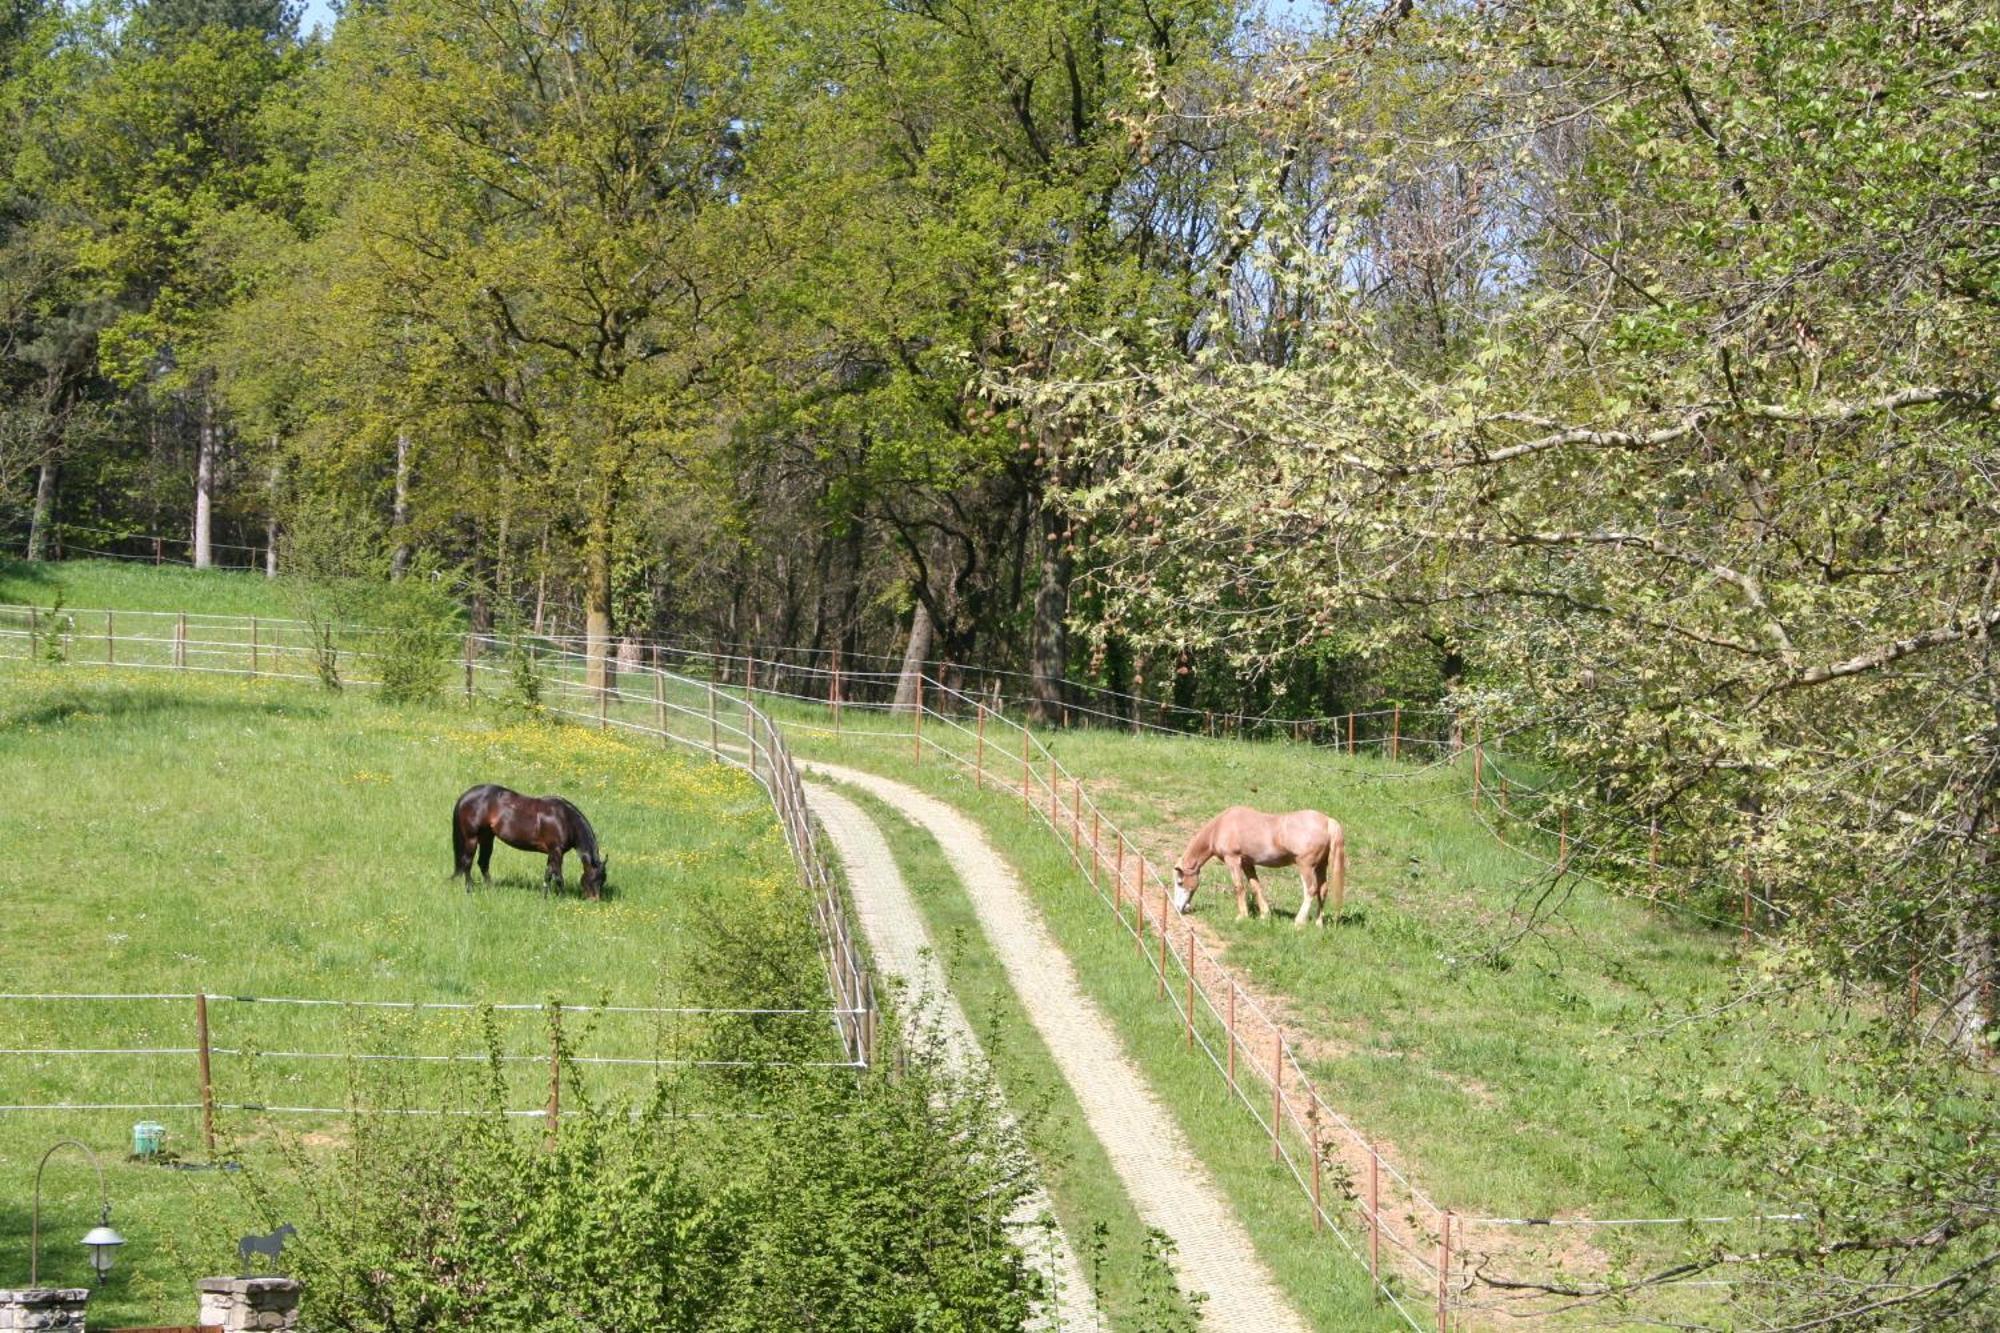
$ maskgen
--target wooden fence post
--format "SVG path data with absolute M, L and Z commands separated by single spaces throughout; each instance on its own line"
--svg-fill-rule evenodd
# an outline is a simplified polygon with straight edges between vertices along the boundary
M 1311 1193 L 1313 1205 L 1313 1229 L 1317 1232 L 1323 1229 L 1325 1220 L 1322 1198 L 1322 1169 L 1318 1115 L 1318 1106 L 1316 1100 L 1309 1100 L 1307 1112 L 1309 1149 L 1311 1156 Z
M 1370 1229 L 1369 1262 L 1371 1281 L 1375 1286 L 1374 1297 L 1379 1303 L 1379 1259 L 1380 1243 L 1379 1184 L 1380 1152 L 1371 1143 L 1370 1150 L 1368 1191 L 1368 1208 Z
M 1476 719 L 1474 727 L 1472 800 L 1473 810 L 1478 810 L 1480 804 L 1483 763 L 1483 747 L 1481 739 L 1483 724 Z
M 667 733 L 665 699 L 664 694 L 664 675 L 658 667 L 656 647 L 654 669 L 655 693 L 655 729 L 661 733 L 664 741 Z
M 105 637 L 106 647 L 106 665 L 115 665 L 115 648 L 114 615 L 113 610 L 107 609 Z
M 1125 867 L 1124 846 L 1124 838 L 1121 832 L 1114 838 L 1114 856 L 1113 899 L 1114 913 L 1122 918 L 1122 893 Z
M 1090 860 L 1090 878 L 1093 889 L 1098 889 L 1101 870 L 1100 812 L 1094 806 L 1092 822 L 1092 854 Z
M 472 698 L 474 691 L 474 636 L 469 633 L 465 636 L 464 648 L 465 695 L 467 699 Z
M 1441 1214 L 1440 1236 L 1437 1257 L 1437 1275 L 1436 1316 L 1439 1333 L 1447 1333 L 1449 1325 L 1449 1276 L 1452 1248 L 1451 1243 L 1452 1215 L 1448 1210 Z
M 984 739 L 986 711 L 983 703 L 976 703 L 976 738 L 975 773 L 975 790 L 983 790 Z
M 836 640 L 832 652 L 832 673 L 829 694 L 833 718 L 834 730 L 838 733 L 841 727 L 842 690 L 841 685 L 841 665 L 839 645 Z
M 1229 979 L 1229 989 L 1227 994 L 1225 1027 L 1227 1052 L 1226 1079 L 1232 1094 L 1237 1090 L 1236 1077 L 1236 1014 L 1237 986 L 1233 974 Z
M 1400 752 L 1400 703 L 1394 706 L 1392 718 L 1391 759 L 1398 759 Z
M 195 999 L 198 1067 L 204 1143 L 206 1152 L 212 1159 L 215 1151 L 214 1128 L 214 1102 L 211 1073 L 211 1044 L 205 992 L 197 992 Z
M 1022 726 L 1022 779 L 1021 788 L 1024 807 L 1032 811 L 1031 781 L 1032 777 L 1032 768 L 1030 756 L 1030 738 L 1027 728 Z
M 1275 1163 L 1281 1159 L 1281 1131 L 1283 1108 L 1282 1081 L 1283 1059 L 1283 1044 L 1282 1033 L 1273 1026 L 1274 1043 L 1272 1069 L 1273 1099 L 1272 1130 L 1272 1159 Z
M 1194 1031 L 1196 988 L 1195 976 L 1196 958 L 1194 932 L 1190 926 L 1186 935 L 1187 946 L 1186 955 L 1187 982 L 1186 987 L 1186 1048 L 1191 1051 L 1194 1044 Z
M 1356 715 L 1351 710 L 1347 717 L 1347 749 L 1350 756 L 1356 754 Z
M 175 647 L 176 667 L 186 670 L 187 621 L 185 611 L 177 615 Z
M 557 1139 L 560 1112 L 561 1008 L 560 1001 L 551 1005 L 549 1014 L 550 1052 L 550 1076 L 548 1100 L 545 1115 L 547 1146 L 552 1149 Z
M 1566 869 L 1568 854 L 1567 819 L 1566 806 L 1559 809 L 1559 858 L 1557 868 L 1559 872 Z

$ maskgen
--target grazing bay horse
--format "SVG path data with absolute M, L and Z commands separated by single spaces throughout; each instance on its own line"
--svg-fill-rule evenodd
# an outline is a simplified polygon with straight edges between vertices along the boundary
M 593 827 L 575 805 L 559 797 L 526 797 L 498 785 L 486 784 L 472 788 L 459 797 L 453 811 L 452 843 L 455 863 L 454 876 L 463 876 L 467 893 L 471 891 L 471 866 L 476 852 L 482 879 L 490 885 L 489 864 L 494 838 L 518 849 L 542 852 L 549 858 L 542 887 L 546 896 L 552 882 L 557 891 L 563 887 L 563 858 L 570 849 L 576 850 L 583 865 L 582 888 L 591 899 L 599 899 L 605 882 L 607 859 L 601 854 Z
M 1229 870 L 1235 888 L 1238 920 L 1247 916 L 1246 883 L 1255 889 L 1260 914 L 1269 915 L 1270 907 L 1255 868 L 1296 865 L 1306 892 L 1294 924 L 1302 927 L 1312 917 L 1323 927 L 1326 891 L 1330 880 L 1335 920 L 1341 915 L 1345 886 L 1346 859 L 1344 831 L 1338 822 L 1321 812 L 1309 809 L 1273 815 L 1235 805 L 1208 822 L 1191 838 L 1174 868 L 1177 884 L 1174 907 L 1183 914 L 1189 910 L 1204 864 L 1219 857 Z

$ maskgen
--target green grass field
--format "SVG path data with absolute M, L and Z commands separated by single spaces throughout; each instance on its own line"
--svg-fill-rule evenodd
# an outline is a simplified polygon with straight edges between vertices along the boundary
M 76 608 L 111 608 L 136 611 L 197 611 L 221 615 L 291 616 L 297 614 L 288 579 L 273 580 L 240 571 L 201 571 L 171 565 L 153 566 L 108 560 L 80 560 L 57 563 L 33 563 L 0 557 L 0 602 L 48 607 L 59 597 L 66 606 Z
M 1673 1017 L 1720 994 L 1741 960 L 1734 935 L 1613 894 L 1589 882 L 1572 883 L 1555 914 L 1524 935 L 1520 910 L 1544 888 L 1542 860 L 1501 844 L 1468 811 L 1466 774 L 1296 746 L 1078 731 L 1044 738 L 1157 865 L 1171 865 L 1185 837 L 1220 806 L 1241 801 L 1270 809 L 1322 807 L 1343 819 L 1353 845 L 1345 921 L 1300 932 L 1287 919 L 1300 900 L 1295 872 L 1265 872 L 1279 919 L 1236 921 L 1226 873 L 1212 864 L 1195 908 L 1228 962 L 1279 1003 L 1329 1101 L 1402 1162 L 1424 1189 L 1464 1217 L 1737 1215 L 1788 1201 L 1742 1190 L 1725 1156 L 1686 1153 L 1666 1133 L 1651 1095 L 1653 1074 L 1690 1058 L 1672 1042 Z M 1149 971 L 1044 826 L 933 755 L 913 771 L 906 731 L 882 715 L 851 712 L 839 737 L 812 708 L 789 708 L 795 751 L 907 779 L 977 815 L 1034 888 L 1054 931 L 1164 1087 L 1177 1087 L 1176 1107 L 1210 1163 L 1230 1181 L 1229 1154 L 1259 1143 L 1246 1115 L 1224 1102 L 1206 1062 L 1179 1051 L 1178 1019 L 1154 994 Z M 1700 1075 L 1722 1089 L 1757 1082 L 1816 1087 L 1839 1054 L 1844 1012 L 1805 997 L 1779 1014 L 1780 1030 L 1752 1026 L 1699 1049 Z M 1590 1233 L 1484 1233 L 1518 1249 L 1523 1266 L 1650 1263 L 1688 1240 L 1677 1228 Z M 1272 1175 L 1259 1192 L 1243 1184 L 1231 1181 L 1240 1206 L 1276 1233 L 1306 1215 L 1288 1179 Z M 1300 1283 L 1280 1241 L 1269 1256 L 1297 1292 Z M 989 748 L 992 767 L 1018 783 L 1019 762 Z M 1676 1314 L 1690 1313 L 1705 1296 L 1679 1293 Z M 1718 1233 L 1744 1243 L 1757 1229 L 1742 1226 Z
M 823 1009 L 829 1003 L 805 902 L 764 794 L 737 770 L 594 732 L 525 721 L 483 707 L 392 710 L 371 699 L 258 680 L 150 675 L 8 662 L 0 663 L 0 839 L 9 850 L 0 991 L 18 993 L 188 993 L 306 998 Z M 232 1236 L 253 1228 L 239 1177 L 126 1162 L 134 1121 L 159 1120 L 182 1159 L 204 1160 L 195 1111 L 0 1112 L 0 1247 L 21 1270 L 0 1280 L 26 1282 L 27 1190 L 40 1152 L 61 1137 L 82 1138 L 108 1166 L 115 1221 L 131 1242 L 92 1312 L 94 1324 L 179 1319 L 191 1312 L 190 1279 L 233 1265 Z M 451 1099 L 460 1064 L 376 1065 L 350 1058 L 369 1053 L 477 1054 L 485 1048 L 474 1013 L 292 1006 L 218 999 L 211 1011 L 214 1068 L 218 1102 L 339 1108 L 399 1096 L 430 1106 Z M 479 780 L 569 795 L 589 814 L 610 857 L 612 894 L 600 903 L 571 895 L 543 898 L 538 855 L 496 848 L 494 885 L 467 895 L 450 880 L 449 813 L 456 794 Z M 712 1021 L 659 1015 L 571 1015 L 566 1026 L 579 1055 L 671 1060 L 775 1051 L 833 1062 L 840 1054 L 826 1016 Z M 175 1056 L 0 1056 L 4 1104 L 196 1102 L 195 1058 Z M 193 1007 L 180 1000 L 64 1004 L 0 1001 L 4 1048 L 106 1050 L 191 1047 Z M 61 1153 L 48 1166 L 44 1279 L 80 1283 L 85 1271 L 75 1238 L 95 1220 L 93 1177 L 79 1154 Z M 532 1011 L 497 1016 L 510 1106 L 540 1108 L 548 1086 L 546 1016 Z M 223 1113 L 221 1148 L 255 1169 L 281 1137 L 339 1143 L 340 1118 Z M 658 1071 L 651 1066 L 588 1068 L 587 1085 L 602 1097 L 640 1096 Z M 321 1061 L 280 1056 L 285 1050 L 335 1055 Z

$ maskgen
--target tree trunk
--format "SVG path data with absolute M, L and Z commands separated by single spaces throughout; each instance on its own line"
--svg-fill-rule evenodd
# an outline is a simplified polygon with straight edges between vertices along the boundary
M 1034 598 L 1030 658 L 1033 697 L 1029 712 L 1030 721 L 1043 726 L 1063 725 L 1066 713 L 1064 677 L 1067 663 L 1067 611 L 1073 564 L 1065 536 L 1066 518 L 1052 506 L 1044 508 L 1042 548 L 1038 584 Z
M 265 549 L 265 571 L 267 578 L 275 578 L 278 571 L 278 561 L 277 548 L 279 536 L 278 504 L 280 487 L 282 482 L 282 462 L 277 459 L 278 438 L 274 435 L 271 440 L 272 451 L 274 459 L 271 470 L 270 492 L 267 504 L 266 544 Z
M 919 680 L 930 652 L 933 633 L 933 623 L 927 606 L 919 600 L 913 614 L 910 634 L 892 707 L 895 713 L 913 713 L 918 705 Z
M 593 690 L 608 690 L 613 684 L 609 653 L 612 627 L 612 587 L 610 525 L 608 516 L 600 512 L 593 520 L 586 550 L 585 600 L 586 678 L 588 687 Z
M 392 509 L 392 528 L 396 543 L 392 552 L 390 571 L 392 580 L 401 579 L 406 571 L 411 553 L 407 537 L 410 466 L 409 459 L 409 438 L 406 431 L 399 431 L 396 438 L 396 452 Z
M 58 464 L 51 455 L 44 460 L 40 467 L 32 512 L 26 559 L 38 562 L 47 559 L 50 531 L 54 517 Z
M 202 391 L 200 424 L 198 434 L 196 488 L 192 559 L 195 569 L 207 569 L 213 566 L 212 541 L 212 512 L 218 444 L 212 393 L 206 385 Z

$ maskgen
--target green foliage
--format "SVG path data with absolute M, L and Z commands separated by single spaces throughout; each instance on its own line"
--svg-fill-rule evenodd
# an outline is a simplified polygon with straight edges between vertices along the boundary
M 1026 1150 L 989 1087 L 946 1074 L 936 1043 L 922 1038 L 902 1075 L 792 1079 L 719 1119 L 682 1119 L 667 1090 L 633 1110 L 607 1103 L 566 1119 L 556 1136 L 506 1121 L 498 1098 L 484 1098 L 475 1117 L 359 1119 L 349 1146 L 334 1158 L 296 1151 L 290 1164 L 310 1202 L 296 1273 L 307 1283 L 315 1326 L 359 1333 L 410 1327 L 543 1330 L 574 1327 L 757 1330 L 1019 1329 L 1039 1293 L 1006 1220 L 1029 1186 Z
M 426 700 L 435 696 L 443 684 L 460 644 L 463 631 L 459 606 L 448 578 L 425 556 L 399 580 L 370 588 L 365 602 L 357 608 L 360 623 L 349 632 L 358 651 L 369 653 L 386 701 L 400 703 Z

